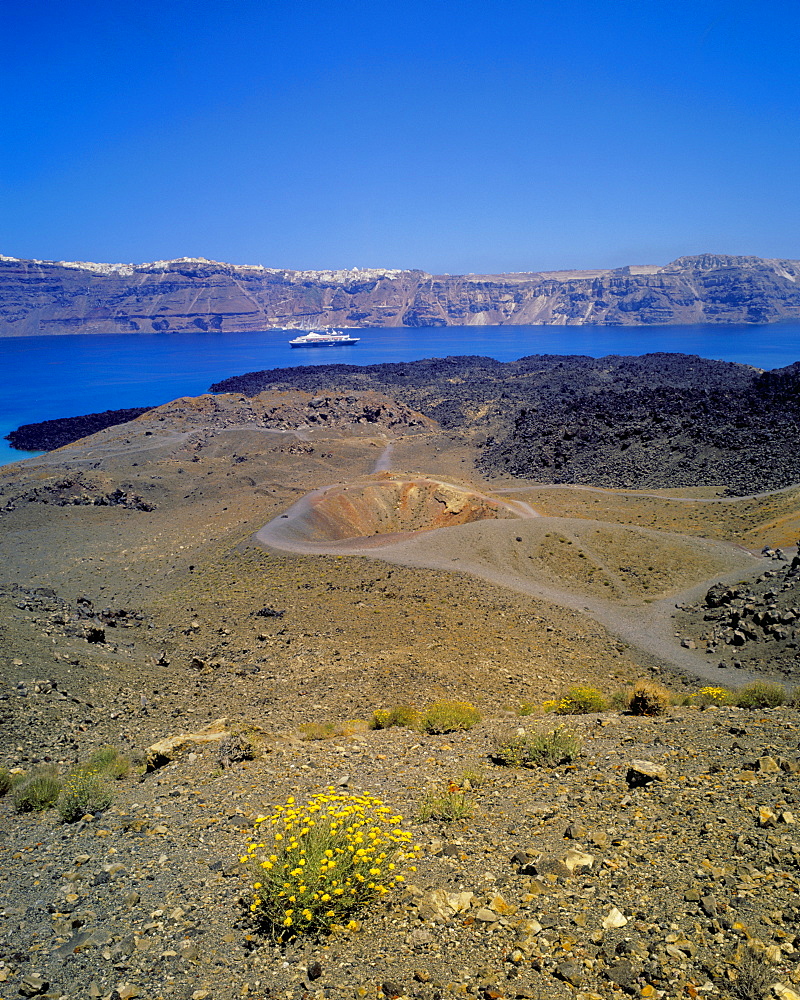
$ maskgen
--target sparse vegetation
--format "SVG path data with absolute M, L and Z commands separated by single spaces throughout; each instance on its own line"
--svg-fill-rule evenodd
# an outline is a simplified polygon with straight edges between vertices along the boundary
M 105 811 L 113 800 L 110 788 L 99 771 L 89 766 L 71 773 L 66 780 L 58 798 L 58 811 L 63 823 L 74 822 L 85 815 Z
M 406 864 L 413 872 L 417 849 L 411 845 L 411 834 L 401 828 L 402 818 L 372 795 L 339 794 L 331 788 L 298 806 L 292 796 L 270 816 L 258 818 L 256 828 L 240 861 L 248 867 L 251 880 L 248 909 L 261 929 L 277 940 L 328 931 L 350 919 L 345 926 L 354 928 L 353 914 L 389 893 L 405 879 L 401 870 Z
M 733 960 L 736 971 L 736 977 L 729 987 L 731 996 L 737 1000 L 763 1000 L 775 978 L 762 956 L 757 954 L 747 946 L 739 949 Z
M 385 729 L 397 726 L 411 728 L 416 728 L 419 718 L 419 713 L 410 705 L 400 705 L 388 710 L 375 710 L 370 725 L 373 730 Z
M 4 796 L 11 790 L 13 783 L 13 777 L 10 771 L 3 767 L 4 768 L 0 768 L 0 797 Z
M 639 716 L 657 716 L 665 714 L 672 703 L 672 695 L 663 685 L 648 679 L 641 679 L 636 681 L 628 697 L 627 704 L 627 709 L 631 714 Z
M 43 811 L 55 805 L 61 790 L 61 782 L 56 768 L 51 765 L 44 765 L 33 770 L 16 784 L 12 792 L 12 799 L 15 809 L 18 813 Z
M 738 707 L 749 709 L 762 709 L 776 707 L 783 704 L 786 699 L 786 692 L 781 684 L 761 681 L 756 681 L 744 686 L 736 692 L 735 702 Z
M 431 734 L 441 734 L 470 729 L 480 721 L 480 713 L 472 704 L 460 701 L 438 701 L 420 711 L 408 705 L 402 705 L 386 710 L 376 710 L 369 725 L 373 729 L 386 729 L 395 726 L 407 727 Z
M 433 704 L 424 710 L 420 718 L 419 727 L 422 731 L 432 734 L 440 734 L 465 730 L 469 730 L 480 721 L 481 716 L 477 709 L 470 703 L 457 701 L 441 701 Z
M 608 702 L 598 689 L 588 686 L 576 686 L 569 689 L 560 699 L 547 701 L 542 706 L 544 711 L 560 715 L 569 715 L 586 714 L 605 711 L 608 707 Z
M 581 752 L 581 740 L 573 733 L 564 727 L 559 727 L 545 733 L 516 735 L 499 746 L 490 756 L 495 763 L 508 766 L 530 768 L 538 766 L 553 767 L 571 763 L 579 757 Z
M 341 722 L 330 722 L 318 723 L 314 722 L 301 724 L 299 728 L 305 740 L 324 740 L 339 737 L 347 737 L 359 732 L 364 732 L 371 728 L 380 728 L 358 719 Z
M 88 767 L 95 770 L 103 776 L 113 780 L 121 780 L 129 774 L 131 767 L 131 759 L 123 755 L 113 746 L 105 746 L 94 752 L 89 758 Z
M 516 714 L 522 717 L 533 715 L 539 710 L 539 706 L 535 702 L 527 701 L 523 701 L 517 706 Z
M 424 822 L 430 819 L 446 822 L 451 822 L 468 818 L 473 814 L 475 803 L 468 791 L 455 782 L 450 782 L 446 790 L 442 792 L 430 789 L 426 793 L 419 810 L 419 820 Z

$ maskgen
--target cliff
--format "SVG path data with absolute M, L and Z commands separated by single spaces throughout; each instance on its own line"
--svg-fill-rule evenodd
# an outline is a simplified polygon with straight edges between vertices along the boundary
M 706 254 L 680 258 L 665 266 L 631 266 L 610 270 L 484 275 L 431 275 L 419 270 L 361 269 L 334 271 L 292 271 L 185 258 L 137 265 L 34 261 L 0 256 L 0 336 L 26 336 L 46 334 L 206 331 L 243 332 L 277 328 L 484 325 L 636 325 L 706 323 L 764 323 L 800 318 L 800 261 Z

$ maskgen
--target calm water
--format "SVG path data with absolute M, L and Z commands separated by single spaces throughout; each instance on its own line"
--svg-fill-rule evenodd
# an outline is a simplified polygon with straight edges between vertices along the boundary
M 507 362 L 531 354 L 636 355 L 667 350 L 744 363 L 768 370 L 800 361 L 800 322 L 762 326 L 568 327 L 457 327 L 422 329 L 366 329 L 354 332 L 362 339 L 357 346 L 326 349 L 291 349 L 287 342 L 294 333 L 278 332 L 239 334 L 196 333 L 153 335 L 85 335 L 0 339 L 0 438 L 21 424 L 124 407 L 157 405 L 181 396 L 202 394 L 211 383 L 232 375 L 269 368 L 334 363 L 361 365 L 455 355 L 483 355 Z M 9 448 L 4 440 L 0 444 L 0 464 L 20 460 L 26 454 Z

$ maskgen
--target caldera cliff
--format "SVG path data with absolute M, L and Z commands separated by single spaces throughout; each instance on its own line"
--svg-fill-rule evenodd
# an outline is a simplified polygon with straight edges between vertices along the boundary
M 22 260 L 0 255 L 0 336 L 28 336 L 46 334 L 208 331 L 243 332 L 275 328 L 485 325 L 640 325 L 706 323 L 766 323 L 800 318 L 800 261 L 707 254 L 680 258 L 665 266 L 645 265 L 593 271 L 530 272 L 493 275 L 432 275 L 420 270 L 362 269 L 322 271 L 296 271 L 230 264 L 191 258 L 134 265 Z

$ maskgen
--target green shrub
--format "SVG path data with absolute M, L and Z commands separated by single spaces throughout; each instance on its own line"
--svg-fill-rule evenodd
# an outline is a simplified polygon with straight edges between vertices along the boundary
M 486 783 L 487 777 L 485 769 L 479 766 L 474 767 L 469 767 L 464 769 L 455 783 L 467 790 L 479 787 Z
M 61 788 L 61 782 L 56 768 L 50 765 L 46 765 L 35 769 L 16 784 L 12 792 L 12 800 L 16 811 L 20 813 L 42 811 L 53 806 L 58 799 Z
M 0 797 L 4 796 L 11 790 L 13 783 L 13 777 L 10 771 L 3 767 L 4 768 L 0 768 Z
M 524 701 L 519 704 L 516 714 L 520 716 L 529 716 L 535 714 L 539 708 L 535 702 Z
M 116 780 L 120 780 L 129 774 L 131 766 L 131 761 L 128 757 L 121 755 L 115 747 L 108 746 L 99 749 L 93 753 L 89 759 L 87 766 L 106 777 Z
M 636 681 L 628 697 L 627 709 L 631 714 L 639 716 L 658 716 L 666 713 L 672 702 L 672 695 L 667 689 L 657 682 L 647 679 L 641 679 Z
M 495 763 L 508 766 L 531 768 L 538 766 L 552 767 L 568 764 L 579 758 L 581 751 L 581 741 L 575 734 L 563 727 L 559 727 L 546 733 L 516 735 L 498 747 L 490 756 Z
M 786 699 L 786 692 L 782 685 L 778 683 L 756 681 L 744 686 L 735 693 L 735 704 L 739 707 L 749 709 L 761 709 L 775 707 L 783 704 Z
M 448 822 L 469 818 L 474 812 L 474 801 L 467 791 L 455 782 L 450 782 L 446 790 L 441 793 L 431 789 L 427 791 L 419 809 L 419 819 L 423 822 L 431 819 Z
M 402 705 L 386 710 L 375 710 L 369 726 L 375 730 L 390 728 L 394 726 L 412 728 L 416 728 L 419 720 L 419 714 L 413 707 L 406 705 Z
M 480 721 L 481 715 L 474 706 L 465 702 L 440 701 L 431 705 L 422 713 L 419 724 L 421 730 L 430 734 L 440 734 L 466 730 L 470 729 Z
M 599 690 L 586 686 L 577 686 L 569 689 L 566 693 L 556 704 L 553 710 L 556 714 L 563 715 L 586 714 L 606 711 L 608 704 L 606 700 Z
M 63 822 L 74 822 L 85 815 L 106 810 L 113 800 L 110 789 L 100 773 L 88 767 L 76 771 L 68 776 L 58 799 L 58 811 Z
M 410 844 L 411 834 L 400 827 L 402 820 L 374 796 L 339 793 L 330 788 L 299 807 L 291 797 L 270 816 L 257 819 L 256 828 L 240 861 L 248 867 L 250 877 L 249 910 L 260 929 L 281 941 L 302 935 L 324 932 L 341 925 L 365 906 L 383 897 L 405 880 L 401 869 L 416 858 L 418 849 Z M 356 926 L 351 918 L 348 927 Z

